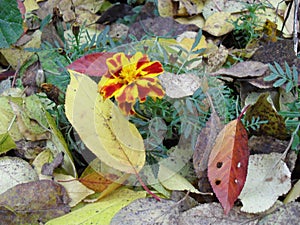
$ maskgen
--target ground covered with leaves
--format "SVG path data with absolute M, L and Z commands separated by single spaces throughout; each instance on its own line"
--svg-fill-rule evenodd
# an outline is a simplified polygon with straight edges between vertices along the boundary
M 298 224 L 300 211 L 299 151 L 300 135 L 299 65 L 298 50 L 298 1 L 263 0 L 258 1 L 202 0 L 129 0 L 125 1 L 65 0 L 0 0 L 0 216 L 1 224 L 128 224 Z

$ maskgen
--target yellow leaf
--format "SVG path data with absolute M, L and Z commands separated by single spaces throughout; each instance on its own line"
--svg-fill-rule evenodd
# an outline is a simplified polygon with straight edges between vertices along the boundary
M 224 35 L 230 32 L 234 29 L 234 27 L 232 23 L 231 23 L 227 21 L 231 19 L 231 13 L 227 12 L 217 12 L 219 13 L 215 13 L 208 17 L 208 19 L 207 19 L 204 27 L 203 28 L 204 31 L 206 31 L 212 35 L 217 36 L 217 37 L 220 36 Z
M 69 120 L 78 133 L 80 137 L 87 147 L 104 163 L 111 167 L 124 172 L 133 174 L 139 171 L 143 166 L 145 162 L 145 153 L 143 140 L 137 129 L 126 119 L 118 108 L 108 99 L 104 100 L 97 92 L 98 88 L 96 83 L 86 75 L 69 70 L 71 78 L 71 81 L 67 89 L 65 106 L 66 110 L 66 114 Z M 125 137 L 119 136 L 121 135 L 125 135 Z
M 64 186 L 67 192 L 69 197 L 71 198 L 71 202 L 69 203 L 70 207 L 74 207 L 75 206 L 84 199 L 88 196 L 96 192 L 90 189 L 85 186 L 80 182 L 73 177 L 68 175 L 53 173 L 55 181 L 59 183 L 63 186 Z
M 203 28 L 203 27 L 205 23 L 205 21 L 202 15 L 196 15 L 192 17 L 179 17 L 175 19 L 178 22 L 182 24 L 193 24 L 199 27 L 199 28 Z
M 68 225 L 87 224 L 94 224 L 109 225 L 112 218 L 119 210 L 127 205 L 133 201 L 137 199 L 146 197 L 146 191 L 140 191 L 138 192 L 130 190 L 126 188 L 123 188 L 116 191 L 110 195 L 104 198 L 100 201 L 96 203 L 92 203 L 85 206 L 84 207 L 74 211 L 61 217 L 57 218 L 47 222 L 46 225 L 51 225 L 64 224 Z
M 163 17 L 173 17 L 173 16 L 175 12 L 175 8 L 173 3 L 172 0 L 158 0 L 157 3 L 158 11 L 160 16 Z
M 187 31 L 178 36 L 176 40 L 180 43 L 180 45 L 188 51 L 191 50 L 192 46 L 195 41 L 196 35 L 197 37 L 197 32 Z M 206 38 L 203 34 L 202 36 L 199 43 L 198 44 L 193 50 L 195 51 L 200 49 L 208 47 L 207 46 Z
M 6 49 L 0 49 L 0 51 L 5 58 L 8 62 L 13 68 L 17 68 L 18 65 L 23 65 L 23 63 L 31 57 L 34 53 L 29 51 L 26 51 L 23 49 L 28 48 L 39 48 L 41 43 L 41 36 L 42 32 L 40 30 L 36 30 L 32 35 L 32 37 L 30 41 L 25 44 L 21 46 L 16 47 L 12 46 L 10 48 Z
M 35 10 L 39 9 L 39 7 L 35 0 L 25 0 L 24 3 L 26 11 L 27 12 L 31 12 Z
M 290 191 L 286 197 L 283 202 L 286 204 L 290 203 L 288 202 L 292 202 L 295 201 L 298 197 L 299 199 L 300 193 L 300 180 L 298 180 L 294 185 L 292 189 Z
M 183 177 L 177 173 L 176 173 L 173 171 L 162 165 L 160 165 L 158 176 L 158 178 L 160 182 L 163 186 L 169 190 L 173 190 L 184 191 L 186 190 L 197 194 L 203 194 L 197 190 L 190 182 Z

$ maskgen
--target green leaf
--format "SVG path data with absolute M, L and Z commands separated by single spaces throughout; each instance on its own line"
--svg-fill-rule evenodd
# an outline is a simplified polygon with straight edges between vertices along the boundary
M 273 84 L 274 87 L 278 87 L 283 85 L 287 80 L 284 78 L 282 78 L 278 80 Z
M 0 0 L 0 48 L 7 48 L 12 44 L 16 42 L 22 34 L 23 32 L 22 21 L 22 17 L 20 12 L 18 8 L 17 1 L 7 0 Z
M 275 66 L 277 70 L 280 75 L 284 76 L 285 73 L 284 72 L 281 66 L 276 62 L 274 62 Z
M 271 73 L 270 75 L 264 78 L 264 81 L 272 81 L 278 78 L 278 75 L 274 73 Z
M 285 60 L 285 66 L 286 74 L 289 80 L 292 80 L 292 77 L 291 70 L 289 66 Z
M 297 86 L 298 84 L 298 73 L 297 69 L 295 65 L 294 64 L 292 70 L 293 68 L 293 77 L 294 85 Z
M 290 92 L 292 90 L 293 86 L 293 82 L 291 81 L 290 80 L 287 84 L 285 90 L 286 88 L 286 93 Z
M 4 153 L 14 148 L 16 148 L 16 145 L 14 141 L 11 136 L 10 136 L 8 132 L 5 133 L 1 134 L 0 135 L 0 154 Z
M 269 68 L 271 71 L 271 73 L 276 74 L 278 77 L 277 73 L 278 75 L 278 73 L 275 67 L 271 64 L 269 64 Z
M 192 50 L 196 48 L 200 42 L 202 35 L 202 30 L 200 29 L 196 37 L 191 49 Z

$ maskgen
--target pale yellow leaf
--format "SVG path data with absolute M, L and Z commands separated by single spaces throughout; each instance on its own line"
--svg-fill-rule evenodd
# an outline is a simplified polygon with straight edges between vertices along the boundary
M 163 186 L 169 190 L 188 191 L 198 194 L 201 194 L 190 182 L 183 177 L 177 173 L 161 165 L 159 169 L 158 178 L 160 182 Z
M 281 159 L 281 154 L 277 153 L 271 153 L 269 154 L 262 154 L 250 155 L 248 168 L 248 172 L 245 184 L 239 197 L 243 205 L 241 209 L 242 211 L 250 213 L 257 213 L 265 211 L 272 207 L 280 195 L 286 194 L 290 190 L 291 186 L 291 173 L 288 168 L 286 164 Z
M 85 186 L 80 182 L 73 177 L 71 176 L 62 174 L 54 173 L 53 176 L 54 176 L 54 180 L 64 186 L 67 192 L 69 197 L 71 198 L 71 202 L 69 203 L 70 207 L 74 207 L 75 206 L 84 199 L 88 196 L 96 192 L 90 189 Z
M 53 225 L 62 224 L 66 225 L 93 224 L 109 225 L 111 220 L 116 213 L 122 208 L 129 204 L 133 201 L 137 199 L 146 197 L 146 191 L 140 191 L 138 192 L 123 188 L 114 192 L 110 195 L 102 199 L 98 202 L 89 204 L 81 208 L 63 216 L 52 220 L 47 222 L 46 225 Z
M 67 89 L 66 96 L 66 102 L 65 106 L 66 110 L 66 114 L 69 120 L 78 133 L 80 137 L 85 144 L 101 161 L 109 166 L 121 171 L 128 173 L 134 173 L 142 168 L 145 162 L 145 152 L 142 138 L 138 133 L 137 129 L 132 125 L 128 121 L 121 112 L 109 99 L 104 100 L 98 93 L 98 88 L 96 83 L 86 75 L 74 71 L 70 71 L 71 81 Z M 122 126 L 123 131 L 114 132 L 119 125 L 114 123 L 124 124 Z M 119 136 L 123 134 L 126 134 L 127 140 Z
M 178 75 L 168 72 L 163 73 L 165 74 L 160 75 L 159 80 L 160 78 L 161 83 L 167 93 L 165 94 L 171 98 L 180 98 L 188 96 L 193 94 L 201 85 L 201 81 L 199 77 L 193 74 L 178 74 Z
M 38 9 L 39 7 L 35 0 L 25 0 L 24 3 L 26 11 L 27 12 L 31 12 Z

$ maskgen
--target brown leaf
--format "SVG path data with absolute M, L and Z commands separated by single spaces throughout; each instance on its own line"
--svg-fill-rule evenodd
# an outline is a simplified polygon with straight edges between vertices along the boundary
M 181 214 L 179 220 L 177 224 L 180 225 L 203 224 L 211 224 L 234 225 L 239 225 L 241 224 L 254 225 L 258 222 L 255 215 L 248 214 L 239 212 L 238 208 L 229 212 L 228 215 L 224 215 L 223 211 L 220 205 L 216 203 L 208 203 L 206 204 L 202 204 L 198 206 L 186 211 Z
M 139 224 L 177 224 L 178 219 L 179 215 L 179 206 L 173 201 L 161 199 L 161 201 L 158 201 L 153 198 L 147 198 L 143 199 L 138 199 L 122 209 L 115 215 L 111 221 L 110 225 Z
M 209 183 L 207 176 L 208 159 L 212 149 L 215 142 L 216 137 L 223 127 L 223 126 L 216 112 L 213 112 L 210 117 L 206 124 L 206 127 L 202 129 L 199 135 L 198 136 L 197 141 L 195 147 L 193 158 L 193 162 L 196 174 L 199 179 L 198 184 L 199 190 L 202 192 L 212 192 L 212 189 Z
M 68 204 L 70 200 L 63 186 L 53 181 L 47 180 L 43 180 L 41 181 L 37 181 L 21 184 L 18 185 L 8 190 L 4 193 L 0 195 L 0 212 L 1 224 L 39 224 L 40 222 L 44 223 L 53 218 L 61 216 L 65 214 L 71 210 Z
M 259 77 L 263 75 L 268 69 L 268 65 L 260 62 L 254 61 L 247 61 L 243 62 L 240 62 L 236 64 L 229 68 L 223 68 L 213 73 L 211 73 L 211 75 L 216 76 L 223 76 L 237 78 L 248 78 Z
M 298 202 L 291 202 L 293 203 L 285 204 L 284 204 L 280 207 L 279 207 L 272 213 L 263 218 L 263 220 L 258 223 L 262 225 L 277 224 L 297 224 L 299 223 L 300 211 L 300 203 Z
M 59 152 L 51 163 L 45 163 L 42 167 L 41 173 L 44 175 L 52 176 L 55 168 L 59 167 L 61 164 L 62 166 L 62 164 L 64 160 L 64 156 L 63 152 Z
M 249 121 L 251 121 L 253 117 L 258 118 L 259 117 L 261 121 L 266 120 L 268 121 L 268 123 L 260 125 L 260 128 L 254 131 L 253 129 L 252 133 L 259 136 L 262 135 L 266 135 L 271 136 L 277 138 L 281 140 L 284 140 L 288 138 L 288 135 L 287 130 L 285 126 L 285 122 L 282 116 L 278 114 L 274 107 L 268 100 L 269 95 L 268 93 L 264 93 L 258 98 L 257 102 L 250 107 L 249 108 L 246 113 L 245 119 Z

